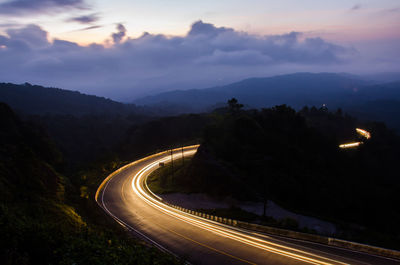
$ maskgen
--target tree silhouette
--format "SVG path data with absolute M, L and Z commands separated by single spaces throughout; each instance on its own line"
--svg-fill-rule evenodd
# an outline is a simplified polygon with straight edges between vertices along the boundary
M 235 98 L 231 98 L 233 99 L 228 100 L 228 104 L 229 110 L 231 113 L 236 113 L 240 111 L 240 110 L 243 106 L 244 105 L 237 102 L 239 101 Z

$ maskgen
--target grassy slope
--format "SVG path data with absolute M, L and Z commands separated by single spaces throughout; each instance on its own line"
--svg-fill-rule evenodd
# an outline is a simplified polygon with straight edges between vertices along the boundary
M 129 237 L 97 207 L 93 200 L 92 193 L 99 181 L 118 165 L 118 162 L 111 165 L 81 172 L 81 178 L 82 186 L 77 185 L 78 180 L 72 180 L 58 173 L 56 169 L 60 155 L 43 132 L 19 120 L 15 115 L 5 104 L 0 104 L 0 119 L 3 126 L 0 132 L 0 235 L 0 258 L 3 264 L 172 264 L 177 263 L 174 259 Z

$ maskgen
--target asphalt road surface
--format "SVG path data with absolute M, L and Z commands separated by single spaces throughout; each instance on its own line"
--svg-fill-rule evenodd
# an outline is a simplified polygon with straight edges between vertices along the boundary
M 179 211 L 162 203 L 158 197 L 147 189 L 145 180 L 150 173 L 159 167 L 160 162 L 169 163 L 172 155 L 166 151 L 134 162 L 114 172 L 100 187 L 96 195 L 96 199 L 100 206 L 119 223 L 133 233 L 163 250 L 183 259 L 190 264 L 339 264 L 400 264 L 400 261 L 324 245 L 258 233 L 237 228 L 212 221 Z M 184 148 L 184 156 L 188 157 L 196 152 L 197 146 Z M 173 155 L 174 159 L 182 158 L 182 150 L 176 150 Z

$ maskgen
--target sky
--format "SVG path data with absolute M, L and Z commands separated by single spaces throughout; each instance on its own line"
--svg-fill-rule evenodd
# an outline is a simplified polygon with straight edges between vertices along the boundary
M 148 0 L 144 1 L 120 0 L 0 0 L 0 82 L 29 83 L 58 87 L 107 97 L 121 101 L 129 101 L 135 98 L 167 90 L 201 88 L 230 83 L 246 78 L 298 72 L 347 72 L 357 74 L 388 72 L 400 72 L 400 0 L 327 1 L 307 0 L 245 0 L 204 0 L 200 1 L 182 0 Z

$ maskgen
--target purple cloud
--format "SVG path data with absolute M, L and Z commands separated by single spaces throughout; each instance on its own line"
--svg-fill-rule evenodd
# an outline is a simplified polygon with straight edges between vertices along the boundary
M 350 11 L 356 11 L 361 9 L 362 7 L 362 5 L 358 4 L 356 4 L 350 8 Z
M 23 13 L 32 13 L 47 12 L 58 9 L 65 8 L 73 8 L 84 9 L 88 7 L 83 0 L 10 0 L 0 4 L 0 13 L 4 15 L 17 15 Z
M 117 27 L 118 32 L 117 33 L 113 33 L 112 36 L 112 40 L 113 38 L 114 43 L 120 43 L 123 38 L 126 34 L 126 29 L 122 24 L 118 24 Z
M 99 25 L 94 25 L 92 26 L 85 27 L 77 30 L 72 31 L 74 32 L 85 31 L 101 28 L 105 26 Z
M 41 47 L 39 48 L 44 47 L 51 44 L 48 41 L 48 33 L 40 28 L 39 26 L 32 24 L 30 24 L 23 28 L 17 29 L 8 29 L 7 31 L 10 41 L 20 41 L 25 43 L 31 47 L 36 48 Z
M 358 54 L 354 50 L 328 42 L 320 38 L 309 38 L 298 32 L 279 35 L 254 35 L 198 21 L 193 24 L 186 36 L 170 36 L 146 33 L 136 38 L 126 37 L 126 28 L 121 24 L 117 24 L 117 32 L 112 34 L 113 44 L 109 47 L 97 44 L 82 47 L 76 43 L 60 40 L 49 41 L 47 32 L 35 25 L 29 25 L 20 29 L 8 30 L 6 35 L 0 35 L 0 69 L 0 81 L 22 83 L 27 82 L 60 87 L 114 98 L 120 100 L 128 101 L 136 97 L 151 93 L 173 89 L 201 88 L 230 82 L 249 77 L 264 76 L 286 72 L 301 71 L 322 71 L 336 67 L 337 71 L 344 71 L 343 66 Z
M 69 22 L 76 22 L 82 24 L 91 24 L 91 23 L 99 21 L 100 19 L 99 15 L 96 13 L 92 14 L 86 15 L 81 16 L 73 17 L 67 20 Z
M 196 36 L 201 35 L 212 36 L 214 37 L 218 35 L 219 34 L 226 32 L 233 32 L 233 29 L 222 27 L 217 28 L 212 24 L 208 23 L 204 23 L 200 20 L 192 24 L 192 26 L 188 34 L 190 36 Z
M 397 8 L 385 9 L 384 12 L 389 13 L 396 13 L 400 12 L 400 7 L 395 7 Z

